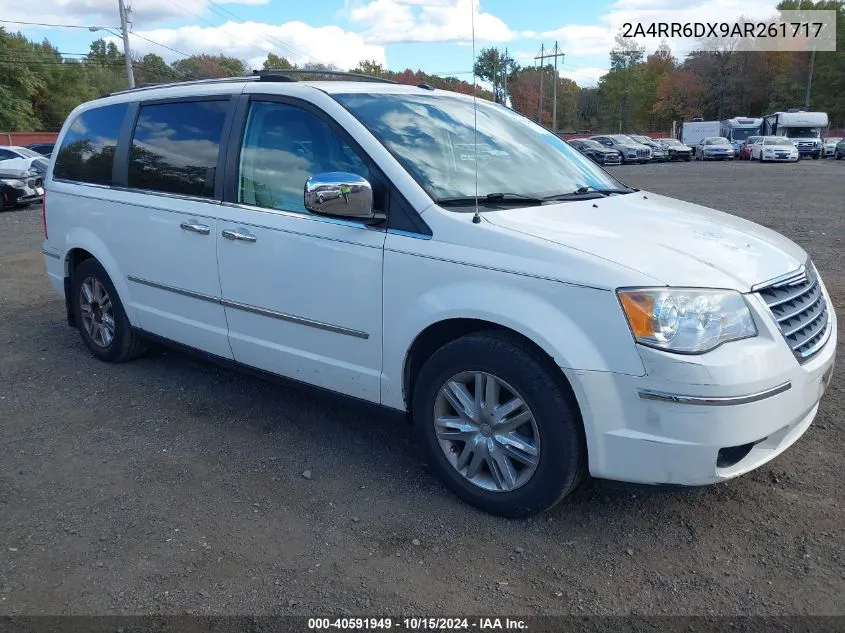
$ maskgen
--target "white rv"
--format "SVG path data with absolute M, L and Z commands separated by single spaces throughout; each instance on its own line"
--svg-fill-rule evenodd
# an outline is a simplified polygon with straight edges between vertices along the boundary
M 764 117 L 763 130 L 763 135 L 770 136 L 781 136 L 789 138 L 795 145 L 801 157 L 812 156 L 813 159 L 818 159 L 821 155 L 823 146 L 821 138 L 822 132 L 826 131 L 829 125 L 828 113 L 821 112 L 793 111 L 777 112 Z

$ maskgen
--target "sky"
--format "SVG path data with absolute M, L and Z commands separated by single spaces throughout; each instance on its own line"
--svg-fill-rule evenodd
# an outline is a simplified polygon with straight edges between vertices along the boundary
M 216 0 L 127 0 L 132 8 L 130 46 L 134 56 L 153 52 L 172 62 L 186 55 L 199 53 L 224 54 L 244 59 L 253 68 L 259 68 L 269 51 L 298 63 L 321 62 L 352 69 L 361 59 L 377 60 L 391 70 L 420 69 L 429 73 L 472 80 L 472 25 L 474 21 L 476 50 L 493 45 L 507 50 L 522 65 L 533 65 L 542 45 L 553 48 L 556 40 L 565 57 L 558 59 L 560 74 L 584 86 L 593 86 L 609 66 L 609 51 L 621 22 L 652 22 L 670 15 L 692 21 L 724 20 L 743 16 L 761 18 L 774 15 L 775 0 Z M 106 30 L 33 26 L 2 22 L 11 20 L 114 29 L 120 25 L 117 0 L 39 0 L 37 14 L 19 0 L 0 0 L 0 25 L 38 41 L 47 37 L 62 53 L 85 54 L 91 41 L 100 38 L 113 39 L 122 50 L 122 41 Z M 689 49 L 690 41 L 669 40 L 672 51 L 681 56 Z M 660 41 L 653 38 L 640 42 L 651 52 Z

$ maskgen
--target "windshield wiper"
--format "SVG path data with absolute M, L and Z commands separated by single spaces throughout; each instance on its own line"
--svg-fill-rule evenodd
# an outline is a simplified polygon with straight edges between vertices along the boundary
M 605 189 L 596 188 L 591 186 L 583 186 L 573 191 L 558 194 L 554 194 L 543 198 L 544 201 L 577 200 L 593 199 L 600 197 L 606 197 L 612 194 L 629 194 L 638 190 L 632 188 L 618 189 L 609 188 Z
M 439 205 L 448 206 L 453 206 L 474 205 L 477 199 L 479 205 L 498 204 L 525 204 L 540 205 L 547 199 L 516 193 L 497 192 L 487 194 L 483 196 L 463 196 L 438 198 L 436 201 Z

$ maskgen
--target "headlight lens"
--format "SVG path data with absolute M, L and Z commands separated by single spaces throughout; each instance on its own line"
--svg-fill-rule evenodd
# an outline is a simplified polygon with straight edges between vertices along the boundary
M 4 183 L 11 186 L 20 188 L 25 186 L 25 182 L 21 180 L 15 179 L 0 179 Z
M 618 296 L 635 339 L 642 344 L 672 352 L 693 354 L 707 352 L 726 342 L 757 336 L 756 327 L 743 297 L 738 292 L 726 290 L 662 288 L 647 289 L 618 290 Z

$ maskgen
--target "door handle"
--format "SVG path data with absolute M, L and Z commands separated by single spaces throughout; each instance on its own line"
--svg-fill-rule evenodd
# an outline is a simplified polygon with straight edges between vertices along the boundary
M 203 235 L 208 235 L 210 232 L 210 227 L 206 225 L 201 224 L 194 222 L 181 222 L 180 227 L 184 230 L 196 233 Z
M 243 232 L 236 230 L 227 229 L 222 231 L 222 236 L 227 239 L 246 242 L 251 243 L 256 242 L 257 238 L 253 235 L 247 232 Z

